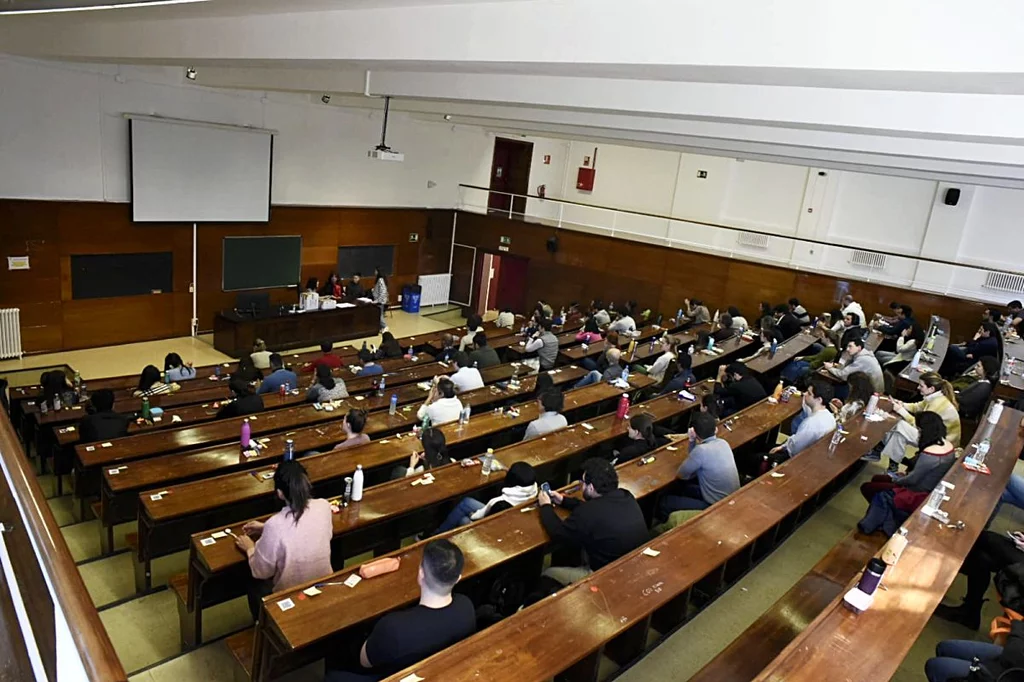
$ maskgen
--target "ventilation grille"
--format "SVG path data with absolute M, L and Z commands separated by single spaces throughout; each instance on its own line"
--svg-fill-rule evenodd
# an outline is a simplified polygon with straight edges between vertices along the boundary
M 994 272 L 988 272 L 983 287 L 987 289 L 991 289 L 1011 293 L 1024 293 L 1024 276 Z
M 885 268 L 887 260 L 886 255 L 877 253 L 858 250 L 854 250 L 849 261 L 851 265 L 877 270 L 881 270 Z
M 742 232 L 737 235 L 737 244 L 744 247 L 764 250 L 768 250 L 769 235 L 746 232 Z

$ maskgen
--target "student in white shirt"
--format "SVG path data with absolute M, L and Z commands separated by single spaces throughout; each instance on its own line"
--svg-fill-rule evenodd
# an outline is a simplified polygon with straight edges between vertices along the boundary
M 855 319 L 858 325 L 864 323 L 866 320 L 863 309 L 859 303 L 855 302 L 852 295 L 848 294 L 843 297 L 842 301 L 841 316 L 839 320 L 835 320 L 832 329 L 835 332 L 840 332 L 843 325 L 843 317 L 851 313 L 858 315 Z
M 437 377 L 427 399 L 417 412 L 417 416 L 421 421 L 425 417 L 429 417 L 431 425 L 439 425 L 459 420 L 463 407 L 461 402 L 456 396 L 456 386 L 448 377 Z
M 479 370 L 472 366 L 472 362 L 469 357 L 465 352 L 459 352 L 454 355 L 454 360 L 458 369 L 450 378 L 455 385 L 458 393 L 463 393 L 484 387 L 484 383 Z
M 267 350 L 265 342 L 261 339 L 256 339 L 253 347 L 253 351 L 250 355 L 256 368 L 262 370 L 266 370 L 270 369 L 270 357 L 272 353 Z
M 495 321 L 495 327 L 513 329 L 515 322 L 515 316 L 511 309 L 505 308 L 500 312 Z
M 730 306 L 727 311 L 731 319 L 731 324 L 732 328 L 737 330 L 742 333 L 749 329 L 749 325 L 746 319 L 740 313 L 739 309 L 734 306 Z
M 567 426 L 567 419 L 560 413 L 564 406 L 564 401 L 561 391 L 554 387 L 546 389 L 539 397 L 538 402 L 542 411 L 538 418 L 530 422 L 523 437 L 524 441 L 539 437 Z
M 784 459 L 795 456 L 835 430 L 837 421 L 828 406 L 834 394 L 831 383 L 815 378 L 810 381 L 802 398 L 803 419 L 796 430 L 785 443 L 772 449 L 769 453 Z
M 610 323 L 610 316 L 604 306 L 603 302 L 599 300 L 595 300 L 592 306 L 592 314 L 599 327 L 604 328 Z
M 650 378 L 659 383 L 663 381 L 666 371 L 669 366 L 670 362 L 676 358 L 678 354 L 679 338 L 672 336 L 667 336 L 662 338 L 661 343 L 662 355 L 648 369 L 647 373 Z
M 459 350 L 464 352 L 467 346 L 473 343 L 475 335 L 484 331 L 482 324 L 482 319 L 480 315 L 474 314 L 467 319 L 467 334 L 462 337 L 459 346 Z
M 635 320 L 629 313 L 628 309 L 624 308 L 620 311 L 620 315 L 608 328 L 609 332 L 613 331 L 621 333 L 625 332 L 632 333 L 636 328 Z

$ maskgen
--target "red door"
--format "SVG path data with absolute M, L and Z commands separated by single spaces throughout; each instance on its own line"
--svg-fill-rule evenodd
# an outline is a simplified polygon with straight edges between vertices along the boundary
M 497 279 L 496 287 L 498 291 L 495 308 L 501 310 L 508 308 L 518 313 L 525 312 L 526 300 L 525 301 L 529 259 L 504 255 L 501 258 L 501 264 Z
M 525 212 L 526 200 L 524 196 L 514 198 L 510 195 L 524 195 L 529 193 L 529 178 L 532 161 L 533 143 L 503 138 L 496 138 L 492 160 L 492 167 L 489 187 L 491 191 L 488 198 L 488 210 L 496 213 L 517 214 L 521 215 Z

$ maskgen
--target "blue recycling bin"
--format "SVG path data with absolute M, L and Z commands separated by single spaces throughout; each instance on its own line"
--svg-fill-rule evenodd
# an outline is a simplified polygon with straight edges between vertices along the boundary
M 419 313 L 422 288 L 418 285 L 405 285 L 402 290 L 402 310 L 408 313 Z

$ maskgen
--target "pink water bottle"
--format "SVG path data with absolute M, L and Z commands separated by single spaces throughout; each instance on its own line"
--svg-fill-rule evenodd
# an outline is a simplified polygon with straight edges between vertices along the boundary
M 251 439 L 251 427 L 248 419 L 246 417 L 241 426 L 241 450 L 244 452 L 249 446 Z
M 628 412 L 630 405 L 628 394 L 623 393 L 619 401 L 616 413 L 616 417 L 621 420 L 625 418 Z

